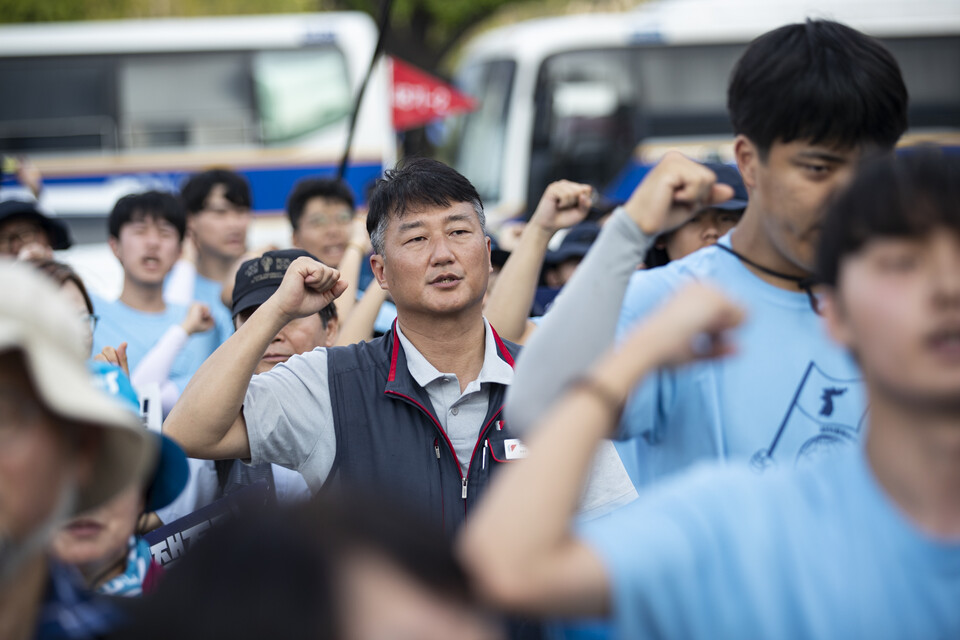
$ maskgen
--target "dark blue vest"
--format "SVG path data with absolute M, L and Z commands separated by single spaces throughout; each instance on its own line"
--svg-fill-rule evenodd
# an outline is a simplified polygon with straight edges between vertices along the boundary
M 503 425 L 502 408 L 506 387 L 495 383 L 490 390 L 487 414 L 482 425 L 477 425 L 478 435 L 466 476 L 462 475 L 455 450 L 435 415 L 428 393 L 411 378 L 395 329 L 370 342 L 327 349 L 329 384 L 337 443 L 336 457 L 326 486 L 348 490 L 352 488 L 409 503 L 434 521 L 449 537 L 454 534 L 485 489 L 492 473 L 507 460 L 504 441 L 516 437 Z M 520 346 L 501 340 L 494 331 L 498 354 L 512 366 Z

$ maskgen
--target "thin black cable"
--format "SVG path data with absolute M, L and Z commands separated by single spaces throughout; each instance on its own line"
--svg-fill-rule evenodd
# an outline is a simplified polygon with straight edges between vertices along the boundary
M 818 283 L 815 277 L 809 276 L 799 276 L 791 275 L 776 271 L 755 262 L 731 248 L 717 242 L 715 246 L 734 256 L 741 261 L 753 267 L 762 272 L 775 277 L 795 283 L 800 290 L 807 294 L 811 307 L 816 314 L 820 315 L 819 306 L 819 302 L 813 291 L 813 287 Z
M 376 65 L 383 52 L 386 38 L 389 28 L 389 21 L 393 0 L 381 0 L 380 13 L 378 24 L 379 33 L 378 38 L 369 68 L 359 88 L 351 116 L 345 147 L 338 169 L 337 178 L 343 181 L 348 162 L 358 116 L 364 94 L 370 78 L 374 71 Z

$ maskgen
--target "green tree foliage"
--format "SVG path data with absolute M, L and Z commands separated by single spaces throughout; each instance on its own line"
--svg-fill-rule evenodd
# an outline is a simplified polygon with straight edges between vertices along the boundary
M 466 32 L 505 5 L 521 3 L 528 0 L 394 0 L 392 9 L 390 27 L 386 43 L 387 51 L 426 69 L 436 72 L 440 62 Z M 379 17 L 381 3 L 389 0 L 331 0 L 330 4 L 342 9 L 352 9 L 364 11 Z

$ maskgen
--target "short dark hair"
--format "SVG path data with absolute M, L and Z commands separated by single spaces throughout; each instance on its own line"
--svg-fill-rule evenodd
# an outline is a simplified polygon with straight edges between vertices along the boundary
M 850 185 L 837 196 L 829 206 L 823 223 L 817 258 L 817 277 L 824 284 L 836 287 L 842 261 L 848 256 L 861 250 L 870 240 L 880 238 L 913 238 L 922 237 L 937 228 L 944 227 L 960 232 L 960 156 L 944 153 L 937 148 L 912 148 L 896 156 L 890 154 L 865 161 Z
M 829 143 L 845 149 L 869 143 L 884 149 L 892 148 L 907 126 L 907 90 L 895 58 L 880 42 L 845 25 L 825 20 L 808 20 L 802 24 L 791 24 L 761 35 L 750 44 L 735 66 L 728 89 L 728 110 L 735 133 L 745 135 L 757 146 L 762 161 L 775 141 L 808 140 L 816 144 Z
M 224 197 L 237 207 L 246 208 L 251 208 L 251 195 L 249 185 L 246 179 L 238 173 L 225 169 L 213 169 L 191 175 L 181 188 L 181 197 L 188 215 L 193 215 L 203 210 L 207 198 L 214 187 L 218 184 L 224 185 L 225 189 Z
M 366 225 L 375 253 L 383 254 L 383 238 L 390 216 L 403 217 L 408 210 L 416 210 L 429 207 L 448 207 L 455 203 L 466 202 L 472 205 L 478 216 L 481 227 L 485 229 L 485 218 L 481 199 L 473 185 L 462 175 L 452 168 L 438 161 L 427 158 L 413 158 L 397 165 L 394 169 L 386 171 L 383 177 L 378 179 L 369 200 L 369 208 Z
M 352 211 L 355 207 L 355 200 L 351 189 L 343 180 L 331 178 L 303 178 L 295 184 L 287 200 L 287 213 L 294 231 L 298 231 L 300 219 L 307 202 L 313 198 L 318 197 L 344 202 Z
M 186 226 L 186 219 L 183 207 L 178 199 L 170 193 L 155 191 L 148 191 L 143 193 L 126 195 L 118 200 L 114 206 L 108 218 L 108 229 L 111 237 L 118 238 L 122 227 L 129 222 L 148 219 L 165 220 L 177 229 L 181 242 L 184 237 Z

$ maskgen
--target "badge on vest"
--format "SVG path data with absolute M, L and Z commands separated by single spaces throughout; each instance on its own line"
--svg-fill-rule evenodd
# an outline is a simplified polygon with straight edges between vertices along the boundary
M 507 460 L 514 460 L 526 458 L 528 454 L 527 446 L 518 439 L 505 439 L 504 441 L 505 455 Z

